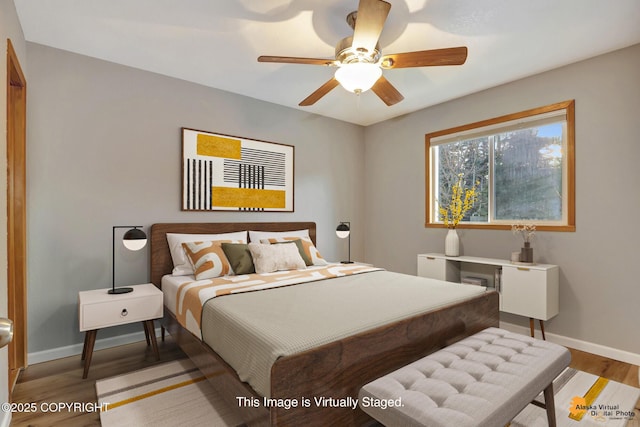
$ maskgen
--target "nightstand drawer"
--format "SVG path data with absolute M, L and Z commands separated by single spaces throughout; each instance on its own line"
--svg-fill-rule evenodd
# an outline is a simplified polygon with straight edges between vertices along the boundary
M 162 294 L 159 290 L 157 293 L 151 295 L 145 294 L 138 297 L 133 297 L 134 294 L 124 294 L 124 296 L 109 295 L 106 300 L 98 301 L 91 303 L 84 303 L 80 305 L 79 321 L 80 325 L 80 331 L 105 328 L 106 327 L 159 318 L 163 317 L 163 301 Z

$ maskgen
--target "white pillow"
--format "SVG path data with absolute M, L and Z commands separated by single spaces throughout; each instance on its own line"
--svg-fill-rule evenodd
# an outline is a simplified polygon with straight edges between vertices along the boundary
M 174 267 L 172 273 L 173 276 L 194 275 L 193 267 L 184 250 L 181 243 L 186 243 L 200 241 L 229 240 L 238 241 L 241 243 L 246 243 L 247 236 L 246 231 L 237 232 L 216 234 L 184 234 L 168 233 L 166 235 Z
M 259 242 L 263 239 L 267 239 L 287 237 L 292 237 L 305 238 L 310 239 L 309 232 L 308 228 L 303 230 L 301 230 L 278 232 L 271 232 L 255 231 L 249 230 L 249 242 Z
M 267 245 L 258 243 L 249 243 L 248 248 L 251 253 L 256 272 L 261 274 L 284 270 L 306 269 L 306 265 L 299 252 L 297 245 L 294 243 L 287 243 L 271 245 Z

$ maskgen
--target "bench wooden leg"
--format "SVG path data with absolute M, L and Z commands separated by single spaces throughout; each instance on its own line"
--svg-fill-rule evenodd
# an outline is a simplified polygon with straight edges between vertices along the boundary
M 545 403 L 547 415 L 548 423 L 549 427 L 556 427 L 555 407 L 554 400 L 553 383 L 551 383 L 545 388 L 544 393 Z

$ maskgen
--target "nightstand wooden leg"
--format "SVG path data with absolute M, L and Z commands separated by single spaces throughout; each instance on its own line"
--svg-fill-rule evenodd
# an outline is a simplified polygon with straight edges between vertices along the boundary
M 151 343 L 150 342 L 150 336 L 149 338 L 150 332 L 148 326 L 147 321 L 144 321 L 142 322 L 144 327 L 145 337 L 147 345 L 148 347 Z
M 546 340 L 544 328 L 544 321 L 540 319 L 539 322 L 541 330 L 543 340 Z
M 148 320 L 144 322 L 149 332 L 149 336 L 153 350 L 156 356 L 156 360 L 160 360 L 160 358 L 159 351 L 155 334 L 155 330 L 153 320 Z
M 82 356 L 81 357 L 81 361 L 83 361 L 85 360 L 88 344 L 88 333 L 85 333 Z
M 83 377 L 81 378 L 85 379 L 87 378 L 89 369 L 91 363 L 92 355 L 97 333 L 97 330 L 91 330 L 86 332 L 85 339 L 85 353 Z
M 161 325 L 161 339 L 163 343 L 165 340 L 165 333 L 166 331 L 163 325 Z

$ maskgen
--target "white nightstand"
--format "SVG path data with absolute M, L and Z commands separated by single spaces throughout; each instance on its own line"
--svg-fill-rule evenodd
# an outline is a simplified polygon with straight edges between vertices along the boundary
M 159 353 L 156 340 L 153 320 L 163 316 L 163 293 L 152 283 L 132 286 L 133 292 L 113 295 L 107 293 L 108 289 L 81 291 L 78 295 L 79 319 L 79 328 L 81 332 L 85 332 L 84 346 L 82 356 L 84 363 L 83 379 L 87 377 L 98 329 L 131 323 L 139 321 L 143 322 L 147 345 L 152 345 L 155 355 L 159 360 Z

